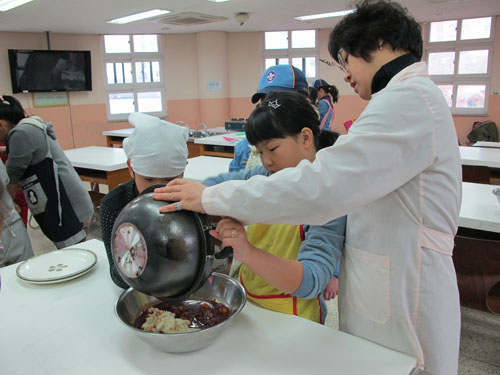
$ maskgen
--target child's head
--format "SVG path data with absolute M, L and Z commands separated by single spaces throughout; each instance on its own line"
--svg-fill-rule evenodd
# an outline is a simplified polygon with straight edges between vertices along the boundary
M 316 111 L 305 96 L 296 93 L 284 92 L 274 92 L 267 95 L 265 99 L 254 110 L 248 119 L 245 130 L 248 141 L 256 147 L 261 156 L 262 164 L 269 172 L 273 173 L 285 168 L 294 167 L 303 159 L 313 161 L 317 150 L 333 144 L 338 136 L 336 133 L 321 131 L 319 117 Z
M 339 93 L 337 88 L 333 85 L 329 85 L 326 81 L 322 79 L 318 79 L 313 83 L 313 87 L 317 89 L 318 91 L 318 98 L 320 99 L 326 95 L 331 95 L 331 97 L 334 103 L 338 102 L 338 95 Z
M 125 139 L 123 143 L 123 147 L 128 159 L 127 163 L 129 168 L 130 175 L 135 179 L 136 186 L 139 193 L 151 186 L 159 184 L 166 184 L 171 180 L 178 177 L 182 177 L 187 163 L 188 151 L 187 146 L 188 132 L 187 128 L 163 121 L 158 118 L 140 113 L 132 113 L 129 117 L 129 121 L 135 128 L 131 136 Z
M 7 134 L 9 130 L 13 128 L 21 120 L 26 117 L 24 110 L 22 106 L 18 100 L 11 96 L 4 95 L 0 97 L 0 142 L 6 143 Z

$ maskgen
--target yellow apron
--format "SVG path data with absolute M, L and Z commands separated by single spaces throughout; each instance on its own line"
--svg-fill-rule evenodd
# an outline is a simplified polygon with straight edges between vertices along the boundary
M 316 322 L 321 323 L 321 305 L 319 296 L 311 299 L 305 299 L 294 297 L 279 290 L 257 275 L 242 263 L 239 275 L 240 281 L 247 293 L 247 297 L 256 303 L 265 308 L 275 311 L 299 316 Z M 286 259 L 296 260 L 298 255 L 301 244 L 304 238 L 303 226 L 281 225 L 272 225 L 256 224 L 250 225 L 247 229 L 247 236 L 251 244 L 270 253 Z

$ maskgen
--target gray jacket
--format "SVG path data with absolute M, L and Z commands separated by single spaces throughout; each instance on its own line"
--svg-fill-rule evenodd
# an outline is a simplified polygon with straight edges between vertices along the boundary
M 43 130 L 35 126 L 29 125 L 23 125 L 22 121 L 8 132 L 8 159 L 6 163 L 7 172 L 12 183 L 17 183 L 22 180 L 24 174 L 27 168 L 31 165 L 37 164 L 46 158 L 48 153 L 47 146 L 47 141 Z M 47 134 L 49 138 L 48 143 L 50 147 L 50 152 L 54 161 L 57 165 L 60 178 L 65 188 L 74 211 L 77 216 L 82 223 L 90 220 L 93 214 L 93 205 L 89 195 L 78 175 L 56 139 L 56 135 L 52 124 L 44 122 L 41 118 L 33 116 L 31 119 L 36 119 L 45 125 Z
M 3 229 L 0 236 L 0 267 L 6 266 L 29 258 L 34 255 L 29 237 L 25 226 L 21 218 L 15 209 L 13 202 L 9 194 L 6 192 L 3 197 L 5 206 L 7 210 L 7 214 L 5 218 Z M 6 187 L 9 182 L 9 178 L 3 162 L 0 160 L 0 180 Z

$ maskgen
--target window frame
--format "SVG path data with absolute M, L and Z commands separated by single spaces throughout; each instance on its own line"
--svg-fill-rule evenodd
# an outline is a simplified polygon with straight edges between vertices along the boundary
M 106 53 L 104 38 L 107 34 L 102 36 L 101 40 L 103 61 L 104 87 L 106 102 L 107 117 L 108 121 L 127 121 L 130 113 L 111 114 L 109 96 L 111 94 L 129 93 L 133 94 L 135 111 L 139 112 L 138 94 L 145 92 L 160 92 L 162 103 L 162 111 L 150 112 L 144 112 L 151 116 L 161 117 L 167 117 L 168 113 L 167 108 L 167 101 L 165 95 L 164 67 L 163 62 L 163 52 L 160 34 L 119 34 L 122 35 L 128 35 L 131 51 L 130 53 Z M 133 83 L 113 84 L 108 83 L 107 68 L 107 63 L 131 63 Z M 136 70 L 135 66 L 136 62 L 146 62 L 159 61 L 160 82 L 136 83 Z M 133 35 L 156 35 L 158 44 L 158 52 L 133 52 L 134 45 L 133 44 Z
M 311 84 L 318 78 L 319 62 L 319 34 L 317 29 L 307 29 L 315 32 L 315 48 L 291 48 L 292 40 L 292 31 L 306 31 L 304 30 L 271 30 L 262 32 L 262 72 L 266 71 L 266 59 L 274 59 L 287 58 L 289 64 L 292 64 L 292 58 L 307 58 L 309 57 L 314 58 L 316 70 L 314 77 L 307 77 L 307 73 L 305 71 L 304 73 L 309 84 Z M 288 33 L 288 49 L 266 49 L 265 42 L 266 32 L 286 32 Z
M 454 74 L 444 75 L 428 75 L 437 85 L 453 85 L 452 105 L 450 108 L 452 115 L 475 116 L 487 116 L 488 114 L 490 92 L 494 49 L 495 23 L 497 17 L 491 16 L 491 21 L 490 38 L 460 40 L 463 20 L 486 17 L 476 17 L 457 19 L 456 41 L 430 42 L 430 31 L 432 22 L 428 22 L 424 30 L 424 56 L 427 63 L 429 62 L 429 54 L 439 52 L 455 52 Z M 473 51 L 475 50 L 488 50 L 487 73 L 482 74 L 459 74 L 458 72 L 460 61 L 460 52 L 465 51 Z M 484 108 L 460 108 L 456 107 L 458 86 L 465 85 L 475 85 L 485 85 L 485 95 Z M 434 22 L 451 21 L 456 19 L 436 21 Z

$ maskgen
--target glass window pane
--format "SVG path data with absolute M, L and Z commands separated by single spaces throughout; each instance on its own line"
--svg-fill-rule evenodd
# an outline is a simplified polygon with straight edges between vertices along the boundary
M 429 53 L 428 63 L 429 75 L 439 75 L 454 74 L 454 68 L 455 52 L 440 52 L 438 53 Z
M 115 75 L 116 83 L 118 84 L 122 84 L 124 83 L 124 79 L 123 64 L 121 63 L 115 63 Z
M 461 38 L 463 40 L 479 39 L 486 38 L 486 39 L 490 38 L 491 32 L 491 17 L 483 17 L 485 18 L 465 19 L 462 21 Z
M 288 32 L 286 31 L 282 31 L 277 32 L 265 32 L 265 49 L 288 49 Z
M 112 63 L 106 63 L 106 67 L 107 83 L 110 84 L 116 84 L 116 80 L 114 68 L 114 64 Z
M 449 20 L 451 21 L 431 22 L 430 32 L 430 36 L 429 41 L 432 42 L 455 41 L 456 39 L 457 20 Z
M 473 51 L 460 51 L 459 55 L 459 59 L 458 74 L 486 74 L 488 67 L 488 58 L 489 50 L 475 50 Z
M 113 94 L 108 94 L 109 100 L 110 114 L 117 114 L 130 113 L 135 111 L 134 106 L 134 98 L 133 93 L 111 93 Z
M 484 108 L 485 104 L 485 95 L 486 85 L 459 85 L 457 88 L 457 101 L 456 108 Z
M 153 82 L 161 82 L 160 77 L 160 66 L 159 61 L 154 61 L 153 60 L 152 65 Z
M 137 94 L 138 102 L 138 112 L 162 112 L 162 101 L 161 92 L 157 91 L 158 92 L 142 92 Z
M 453 85 L 438 85 L 439 88 L 442 92 L 448 104 L 448 107 L 452 108 L 453 89 Z
M 305 73 L 307 78 L 315 78 L 316 76 L 316 59 L 313 57 L 306 57 L 305 60 Z
M 146 80 L 145 82 L 144 69 L 144 64 L 147 64 L 144 62 L 136 62 L 135 65 L 136 82 L 139 83 L 149 82 Z
M 133 83 L 132 72 L 132 64 L 131 62 L 127 62 L 122 65 L 124 65 L 123 70 L 124 70 L 123 75 L 124 73 L 124 79 L 125 83 Z
M 302 30 L 298 31 L 293 31 L 291 32 L 292 44 L 292 48 L 315 48 L 316 46 L 315 30 Z
M 296 57 L 297 58 L 292 58 L 292 65 L 301 70 L 304 71 L 303 62 L 303 58 L 299 57 L 298 58 Z
M 158 52 L 158 48 L 157 35 L 133 35 L 134 48 L 134 52 Z
M 278 65 L 284 65 L 289 64 L 289 58 L 279 58 L 278 61 Z
M 129 35 L 104 35 L 105 51 L 107 53 L 130 53 L 130 46 Z
M 276 65 L 277 65 L 277 59 L 273 58 L 266 58 L 265 61 L 265 67 L 266 71 L 269 67 Z

